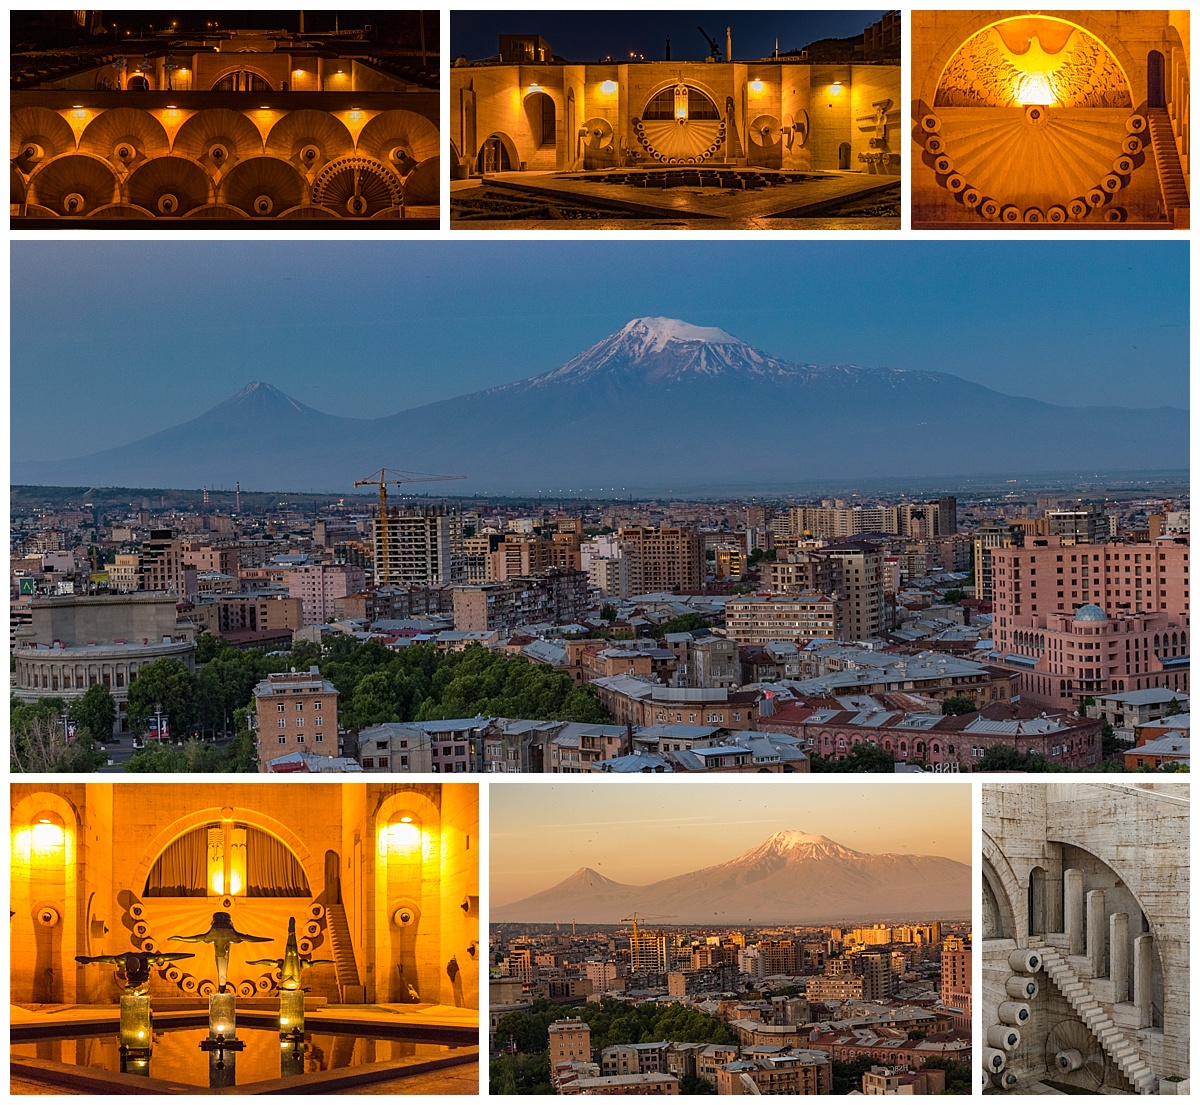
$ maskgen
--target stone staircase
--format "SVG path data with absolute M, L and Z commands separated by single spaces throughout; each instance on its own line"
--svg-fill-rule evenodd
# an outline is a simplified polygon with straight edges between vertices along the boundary
M 1179 155 L 1169 115 L 1165 108 L 1155 108 L 1147 111 L 1148 127 L 1154 153 L 1167 219 L 1176 225 L 1180 225 L 1180 215 L 1184 220 L 1183 225 L 1187 226 L 1187 220 L 1190 204 L 1186 178 Z
M 532 154 L 525 166 L 527 171 L 553 171 L 557 168 L 555 144 L 551 143 L 540 147 Z
M 326 905 L 327 932 L 332 950 L 339 989 L 343 1002 L 365 1001 L 365 995 L 355 958 L 351 937 L 343 904 Z
M 1087 985 L 1075 972 L 1064 956 L 1052 947 L 1032 948 L 1042 956 L 1042 968 L 1092 1033 L 1138 1094 L 1151 1094 L 1157 1091 L 1158 1079 L 1140 1057 L 1137 1048 L 1106 1013 Z

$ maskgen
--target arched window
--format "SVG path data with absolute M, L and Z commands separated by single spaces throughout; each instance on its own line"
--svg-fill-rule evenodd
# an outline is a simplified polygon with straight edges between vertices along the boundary
M 254 826 L 231 822 L 215 822 L 191 830 L 168 844 L 150 869 L 143 892 L 145 897 L 196 897 L 219 896 L 278 897 L 310 897 L 309 884 L 301 864 L 289 847 L 276 837 Z

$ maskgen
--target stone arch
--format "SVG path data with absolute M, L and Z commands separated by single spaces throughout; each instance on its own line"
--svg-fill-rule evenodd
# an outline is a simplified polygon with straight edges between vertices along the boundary
M 224 107 L 203 109 L 187 119 L 176 132 L 171 150 L 175 155 L 189 158 L 209 169 L 226 169 L 237 161 L 262 154 L 264 146 L 262 136 L 252 122 L 239 112 Z
M 228 77 L 244 71 L 258 78 L 266 84 L 266 90 L 273 90 L 269 75 L 263 70 L 253 65 L 248 64 L 243 61 L 239 61 L 224 68 L 215 75 L 210 85 L 210 90 L 215 90 L 222 80 Z M 249 91 L 260 91 L 257 89 L 249 89 Z
M 1026 909 L 1020 908 L 1025 899 L 1020 883 L 1007 858 L 989 833 L 985 830 L 982 835 L 983 839 L 982 872 L 994 895 L 999 912 L 1004 937 L 1016 940 L 1018 947 L 1028 943 L 1028 933 L 1026 925 Z
M 477 171 L 481 173 L 515 170 L 520 167 L 520 158 L 515 142 L 506 132 L 494 131 L 481 142 L 475 158 Z
M 1164 56 L 1161 51 L 1155 49 L 1148 52 L 1147 57 L 1146 80 L 1146 105 L 1148 109 L 1167 108 L 1166 69 Z
M 38 166 L 28 181 L 27 202 L 47 209 L 60 216 L 85 215 L 95 208 L 117 202 L 119 198 L 119 183 L 111 165 L 105 158 L 83 153 L 69 153 Z M 70 206 L 72 196 L 79 196 L 83 202 L 73 211 Z
M 177 217 L 213 201 L 215 191 L 210 177 L 203 167 L 190 159 L 176 156 L 164 156 L 139 165 L 125 182 L 124 191 L 128 202 L 158 216 Z
M 12 966 L 11 1000 L 71 1002 L 76 1000 L 82 968 L 72 962 L 72 957 L 79 952 L 79 909 L 77 881 L 73 872 L 79 859 L 80 815 L 75 805 L 59 795 L 46 791 L 34 791 L 18 800 L 10 813 L 10 890 Z M 32 879 L 37 817 L 44 812 L 60 819 L 63 836 L 63 873 L 60 886 L 55 886 L 53 896 L 47 899 L 45 878 Z M 59 916 L 53 924 L 37 921 L 33 913 L 48 908 L 55 910 Z M 22 872 L 28 873 L 29 878 L 20 878 Z
M 147 160 L 168 154 L 170 143 L 165 129 L 159 120 L 148 112 L 137 108 L 118 107 L 103 111 L 84 128 L 78 146 L 80 153 L 91 154 L 104 158 L 119 169 L 132 169 Z
M 522 105 L 534 148 L 554 147 L 557 141 L 558 105 L 553 97 L 544 88 L 529 91 L 523 98 Z
M 964 13 L 965 22 L 959 24 L 948 35 L 932 56 L 923 74 L 913 73 L 914 117 L 918 117 L 925 108 L 922 104 L 933 105 L 938 87 L 949 64 L 962 47 L 977 34 L 1001 23 L 1025 17 L 1025 14 L 988 12 Z M 1130 74 L 1137 70 L 1133 57 L 1113 29 L 1104 21 L 1106 13 L 1078 10 L 1071 13 L 1072 19 L 1067 19 L 1058 14 L 1044 17 L 1073 26 L 1096 39 L 1114 59 L 1131 94 L 1134 87 Z M 1001 18 L 990 18 L 999 13 Z
M 302 866 L 310 887 L 322 885 L 324 856 L 315 856 L 294 831 L 273 817 L 244 806 L 235 806 L 233 810 L 234 819 L 256 827 L 278 838 L 287 846 Z M 178 818 L 162 829 L 151 839 L 142 852 L 129 884 L 135 888 L 145 886 L 151 867 L 171 842 L 191 830 L 212 822 L 223 820 L 221 807 L 210 807 Z

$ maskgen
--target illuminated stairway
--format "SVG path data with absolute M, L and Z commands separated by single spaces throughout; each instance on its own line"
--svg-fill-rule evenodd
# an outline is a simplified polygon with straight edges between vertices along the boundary
M 1157 1078 L 1140 1057 L 1137 1048 L 1107 1014 L 1095 998 L 1084 980 L 1080 979 L 1062 954 L 1051 947 L 1030 948 L 1041 955 L 1043 969 L 1120 1070 L 1139 1094 L 1151 1094 L 1157 1091 Z
M 1168 112 L 1163 108 L 1154 108 L 1147 112 L 1150 133 L 1167 219 L 1177 225 L 1176 209 L 1187 212 L 1190 206 L 1187 185 Z
M 344 907 L 340 903 L 326 906 L 327 933 L 329 937 L 334 959 L 339 989 L 344 1002 L 364 1001 L 363 988 L 355 958 L 354 951 Z
M 557 155 L 554 143 L 549 143 L 538 148 L 525 164 L 526 171 L 554 171 L 557 167 Z

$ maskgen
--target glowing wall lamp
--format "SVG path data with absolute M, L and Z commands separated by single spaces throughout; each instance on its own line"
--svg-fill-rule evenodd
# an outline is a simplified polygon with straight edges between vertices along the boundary
M 31 842 L 35 853 L 47 853 L 61 849 L 65 841 L 65 832 L 61 818 L 52 812 L 47 811 L 39 814 L 32 825 Z
M 755 78 L 757 79 L 750 81 L 749 88 L 755 93 L 761 93 L 765 87 L 763 80 Z
M 830 94 L 836 96 L 840 95 L 842 92 L 842 81 L 834 81 L 830 87 Z
M 607 95 L 613 95 L 617 90 L 618 86 L 616 81 L 610 80 L 606 80 L 601 83 L 600 88 L 601 92 Z
M 422 835 L 420 827 L 411 815 L 404 814 L 381 829 L 379 833 L 379 853 L 381 857 L 404 854 L 420 848 Z

